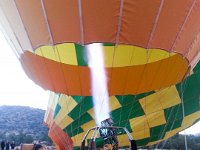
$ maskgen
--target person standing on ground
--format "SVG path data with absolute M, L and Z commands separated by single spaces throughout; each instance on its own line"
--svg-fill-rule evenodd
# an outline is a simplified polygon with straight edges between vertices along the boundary
M 5 142 L 3 140 L 1 143 L 1 150 L 4 150 L 5 146 Z
M 9 150 L 10 148 L 10 144 L 7 140 L 6 145 L 6 150 Z
M 13 140 L 11 144 L 10 143 L 11 147 L 11 150 L 14 150 L 15 146 L 15 142 Z

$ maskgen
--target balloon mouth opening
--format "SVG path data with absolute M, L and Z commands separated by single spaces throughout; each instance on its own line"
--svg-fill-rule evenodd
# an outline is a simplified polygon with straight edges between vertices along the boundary
M 144 48 L 135 46 L 121 45 L 115 47 L 112 45 L 106 45 L 104 44 L 100 46 L 102 50 L 104 59 L 103 58 L 106 80 L 106 85 L 110 96 L 117 95 L 138 94 L 164 88 L 175 84 L 181 82 L 190 70 L 188 69 L 189 62 L 179 54 L 169 54 L 168 52 L 156 49 L 148 50 L 148 54 Z M 27 51 L 23 53 L 20 60 L 25 71 L 29 78 L 30 78 L 37 84 L 47 90 L 74 96 L 78 95 L 83 96 L 92 96 L 92 86 L 91 82 L 92 78 L 88 62 L 88 58 L 84 55 L 87 53 L 85 46 L 81 46 L 73 43 L 64 43 L 53 46 L 45 46 L 38 49 L 33 53 Z M 94 69 L 99 70 L 96 66 Z

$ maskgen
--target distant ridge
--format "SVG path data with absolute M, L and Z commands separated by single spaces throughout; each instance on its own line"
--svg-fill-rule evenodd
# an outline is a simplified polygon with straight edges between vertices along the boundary
M 13 141 L 13 140 L 17 143 L 15 144 L 26 143 L 32 143 L 34 139 L 35 140 L 46 141 L 50 141 L 48 137 L 48 129 L 43 123 L 43 122 L 45 111 L 41 109 L 24 106 L 8 106 L 4 105 L 6 106 L 0 106 L 0 141 L 3 140 Z

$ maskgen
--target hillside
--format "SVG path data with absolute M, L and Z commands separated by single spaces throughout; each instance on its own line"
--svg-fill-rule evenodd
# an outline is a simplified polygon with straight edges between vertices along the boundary
M 15 141 L 17 143 L 15 144 L 26 143 L 30 143 L 34 141 L 32 140 L 50 141 L 48 137 L 48 128 L 43 124 L 43 120 L 45 112 L 44 110 L 21 106 L 0 106 L 0 141 L 3 140 Z
M 185 144 L 185 136 L 180 134 L 177 134 L 172 137 L 162 142 L 152 146 L 143 147 L 145 148 L 150 149 L 173 149 L 182 150 L 186 149 Z M 187 141 L 188 149 L 193 150 L 200 150 L 200 135 L 187 135 Z

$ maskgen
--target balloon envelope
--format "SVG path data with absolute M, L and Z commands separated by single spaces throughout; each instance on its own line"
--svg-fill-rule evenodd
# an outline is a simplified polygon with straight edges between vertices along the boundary
M 13 48 L 23 67 L 28 76 L 37 84 L 46 89 L 52 91 L 47 112 L 46 111 L 45 122 L 50 128 L 49 135 L 55 143 L 59 149 L 71 149 L 72 147 L 79 148 L 82 139 L 85 133 L 90 127 L 95 126 L 95 117 L 93 107 L 91 88 L 91 80 L 90 69 L 88 65 L 88 59 L 85 54 L 87 51 L 86 45 L 92 43 L 102 43 L 102 47 L 104 54 L 104 62 L 106 71 L 110 108 L 110 114 L 114 121 L 114 125 L 125 127 L 129 130 L 139 146 L 155 144 L 170 137 L 180 131 L 194 124 L 200 117 L 199 95 L 200 95 L 199 87 L 200 83 L 199 76 L 199 64 L 197 65 L 200 56 L 199 52 L 200 44 L 199 36 L 200 24 L 200 1 L 182 0 L 180 2 L 169 0 L 165 1 L 155 0 L 117 0 L 113 1 L 103 0 L 60 0 L 56 1 L 50 0 L 17 0 L 15 1 L 0 1 L 0 10 L 1 28 L 8 41 Z M 119 135 L 120 146 L 126 146 L 129 144 L 124 134 Z M 97 145 L 101 146 L 101 138 Z

